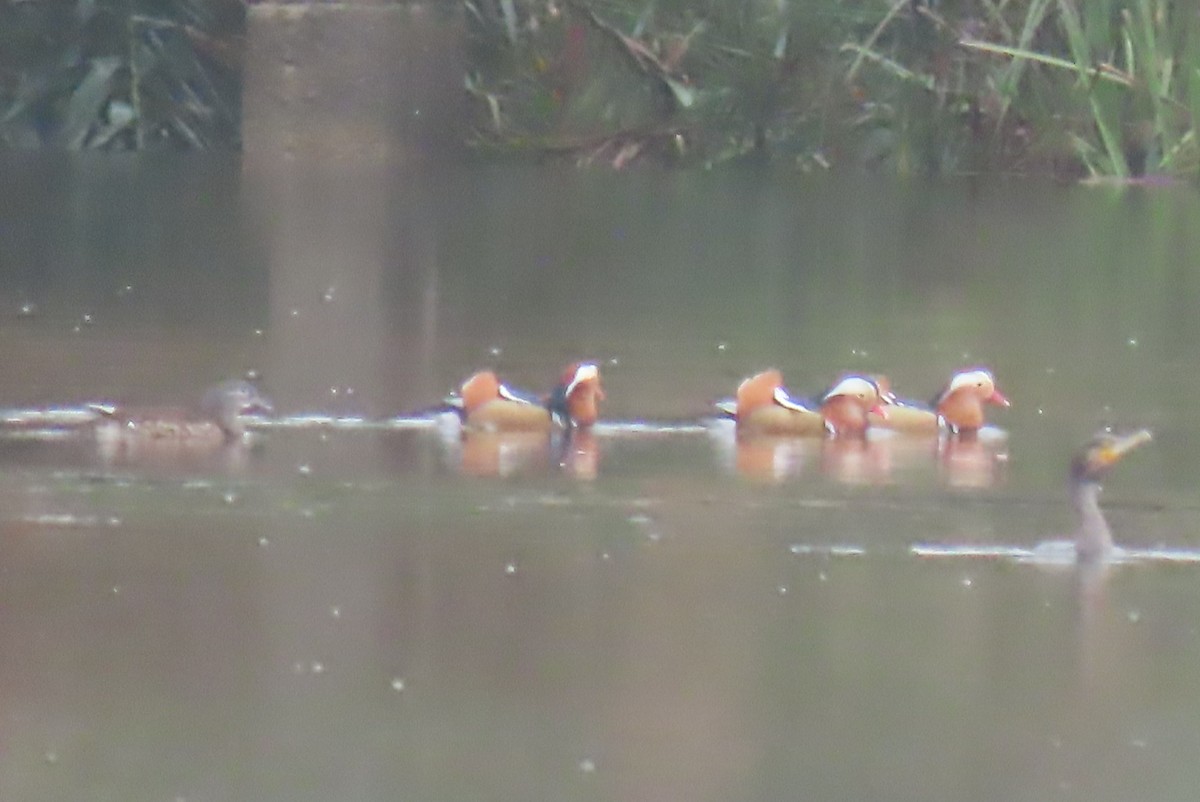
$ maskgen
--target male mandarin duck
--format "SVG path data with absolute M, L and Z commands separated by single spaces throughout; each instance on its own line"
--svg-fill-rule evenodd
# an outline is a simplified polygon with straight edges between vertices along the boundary
M 493 371 L 487 370 L 474 374 L 463 383 L 457 395 L 446 400 L 457 410 L 465 429 L 490 432 L 511 431 L 549 431 L 556 426 L 586 428 L 594 424 L 598 416 L 598 402 L 604 398 L 598 367 L 590 362 L 570 365 L 564 372 L 559 383 L 544 401 L 523 392 L 515 391 L 501 382 Z
M 98 415 L 95 432 L 97 439 L 107 446 L 135 448 L 154 444 L 183 451 L 212 449 L 243 442 L 247 433 L 243 415 L 274 412 L 272 403 L 247 381 L 233 380 L 214 386 L 205 393 L 198 409 L 176 408 L 124 408 L 109 404 L 88 404 L 89 408 Z
M 939 417 L 952 433 L 960 434 L 977 432 L 985 423 L 984 403 L 1006 407 L 1010 406 L 1009 400 L 998 390 L 992 373 L 986 369 L 978 368 L 957 372 L 944 389 L 933 399 L 932 404 Z
M 598 421 L 598 404 L 606 398 L 601 384 L 598 367 L 591 363 L 574 363 L 566 368 L 561 375 L 558 383 L 552 391 L 549 399 L 548 406 L 552 414 L 558 416 L 566 425 L 581 429 L 593 426 Z
M 736 419 L 739 433 L 750 435 L 862 435 L 868 424 L 868 412 L 873 410 L 886 415 L 881 408 L 878 387 L 868 378 L 855 375 L 846 376 L 822 395 L 817 403 L 797 399 L 791 396 L 783 385 L 781 371 L 769 369 L 745 380 L 739 385 L 735 401 L 718 403 L 718 409 Z
M 997 389 L 993 375 L 986 369 L 974 368 L 957 372 L 929 405 L 898 398 L 892 391 L 887 376 L 874 376 L 887 412 L 887 419 L 872 416 L 872 423 L 892 430 L 917 434 L 936 434 L 943 426 L 953 434 L 975 434 L 985 423 L 984 404 L 1010 407 L 1010 401 Z
M 858 436 L 864 435 L 870 423 L 870 417 L 872 413 L 886 420 L 888 413 L 884 406 L 878 385 L 870 378 L 854 374 L 845 376 L 821 396 L 820 411 L 831 434 Z

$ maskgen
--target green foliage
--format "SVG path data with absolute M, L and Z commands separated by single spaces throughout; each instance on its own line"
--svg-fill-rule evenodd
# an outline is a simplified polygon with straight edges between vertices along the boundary
M 521 154 L 567 154 L 580 163 L 600 162 L 620 167 L 636 159 L 703 165 L 749 159 L 784 162 L 808 169 L 848 164 L 906 174 L 1018 171 L 1125 179 L 1148 173 L 1193 174 L 1200 166 L 1194 125 L 1200 113 L 1200 11 L 1181 0 L 737 0 L 465 0 L 472 34 L 467 89 L 478 101 L 474 143 L 488 151 Z
M 77 0 L 73 2 L 26 0 L 0 1 L 0 147 L 58 146 L 68 149 L 123 150 L 166 147 L 194 149 L 237 146 L 239 141 L 241 35 L 244 28 L 244 7 L 236 0 Z

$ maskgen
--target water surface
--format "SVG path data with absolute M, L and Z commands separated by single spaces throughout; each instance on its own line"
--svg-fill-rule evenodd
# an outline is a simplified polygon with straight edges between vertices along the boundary
M 1022 184 L 887 184 L 742 175 L 620 177 L 522 169 L 384 175 L 340 166 L 281 176 L 223 163 L 5 163 L 0 218 L 1 407 L 25 410 L 97 400 L 187 404 L 214 381 L 250 373 L 273 395 L 285 424 L 264 428 L 259 448 L 208 455 L 154 453 L 105 459 L 85 435 L 0 437 L 0 797 L 223 800 L 532 799 L 1189 799 L 1200 779 L 1193 752 L 1200 737 L 1200 567 L 1149 561 L 1092 575 L 987 557 L 922 558 L 913 544 L 1025 550 L 1072 527 L 1063 489 L 1069 452 L 1101 424 L 1151 426 L 1157 437 L 1115 470 L 1105 499 L 1118 541 L 1141 549 L 1200 547 L 1193 357 L 1200 335 L 1195 196 L 1185 189 L 1115 192 Z M 798 393 L 817 392 L 842 370 L 886 371 L 901 394 L 930 397 L 958 366 L 987 363 L 1015 405 L 992 416 L 1008 436 L 980 444 L 914 441 L 738 443 L 700 421 L 749 372 L 777 365 Z M 568 360 L 598 359 L 607 386 L 606 426 L 565 448 L 512 439 L 463 441 L 432 422 L 411 419 L 477 367 L 497 367 L 511 383 L 545 389 Z

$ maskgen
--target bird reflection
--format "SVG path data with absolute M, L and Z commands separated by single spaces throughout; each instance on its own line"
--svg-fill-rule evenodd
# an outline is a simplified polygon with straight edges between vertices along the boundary
M 1003 467 L 1007 461 L 1007 452 L 1002 444 L 985 441 L 974 436 L 960 435 L 959 437 L 943 438 L 939 441 L 937 452 L 939 475 L 943 483 L 950 487 L 966 489 L 983 489 L 995 486 L 1001 477 Z
M 483 477 L 508 477 L 545 472 L 557 467 L 573 478 L 591 481 L 598 476 L 601 450 L 593 433 L 579 430 L 550 435 L 544 432 L 511 431 L 507 432 L 468 431 L 444 440 L 448 461 L 456 471 L 464 475 Z
M 993 486 L 1001 479 L 1007 453 L 1003 442 L 982 440 L 971 437 L 947 438 L 912 437 L 884 433 L 884 436 L 865 439 L 832 437 L 821 439 L 786 436 L 738 436 L 733 442 L 735 449 L 732 465 L 738 474 L 758 482 L 777 483 L 798 478 L 809 465 L 816 465 L 823 476 L 839 483 L 853 485 L 877 485 L 890 483 L 934 465 L 941 481 L 952 488 L 984 488 Z
M 819 440 L 782 436 L 758 436 L 737 439 L 735 464 L 738 474 L 753 480 L 766 483 L 776 483 L 798 476 L 808 461 L 819 452 Z
M 822 442 L 821 457 L 821 471 L 827 477 L 843 484 L 862 485 L 886 483 L 890 479 L 891 465 L 890 453 L 892 444 L 885 442 L 874 442 L 858 439 L 832 438 Z
M 600 449 L 595 434 L 589 429 L 578 429 L 567 432 L 560 440 L 558 465 L 565 473 L 573 478 L 586 481 L 593 481 L 598 477 L 600 458 Z
M 471 431 L 463 434 L 458 450 L 457 470 L 464 475 L 506 477 L 546 468 L 550 461 L 550 438 L 543 432 L 501 432 Z

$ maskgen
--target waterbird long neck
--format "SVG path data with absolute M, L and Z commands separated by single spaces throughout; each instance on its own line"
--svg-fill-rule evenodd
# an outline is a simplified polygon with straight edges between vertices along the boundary
M 1072 501 L 1079 518 L 1075 536 L 1077 558 L 1081 561 L 1097 561 L 1105 559 L 1112 550 L 1113 546 L 1111 531 L 1099 505 L 1099 497 L 1102 487 L 1097 481 L 1072 481 L 1071 493 Z

